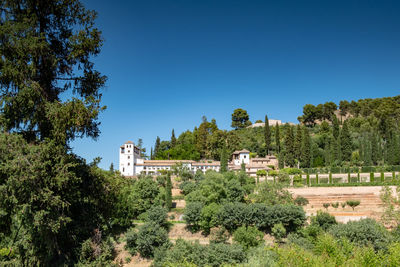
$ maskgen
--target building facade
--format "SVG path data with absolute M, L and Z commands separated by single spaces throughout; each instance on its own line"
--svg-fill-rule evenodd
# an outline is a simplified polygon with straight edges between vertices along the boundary
M 220 169 L 220 161 L 206 160 L 197 161 L 189 160 L 147 160 L 140 157 L 140 150 L 133 142 L 129 141 L 120 147 L 119 160 L 119 169 L 122 175 L 127 177 L 136 176 L 141 174 L 152 175 L 157 175 L 161 174 L 163 170 L 173 170 L 174 166 L 179 165 L 186 168 L 194 173 L 201 170 L 204 174 L 208 170 L 213 170 L 218 172 Z M 278 168 L 278 162 L 275 156 L 268 156 L 264 158 L 250 158 L 250 153 L 247 149 L 233 152 L 231 160 L 228 164 L 228 170 L 238 171 L 241 170 L 243 162 L 245 165 L 246 173 L 251 176 L 255 177 L 258 170 L 269 170 Z

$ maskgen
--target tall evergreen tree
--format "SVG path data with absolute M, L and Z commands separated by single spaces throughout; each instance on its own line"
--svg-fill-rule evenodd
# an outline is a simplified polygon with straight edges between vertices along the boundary
M 351 160 L 352 148 L 352 142 L 348 126 L 348 122 L 346 119 L 343 124 L 342 131 L 341 129 L 340 136 L 340 141 L 341 155 L 341 159 L 344 161 L 349 161 Z
M 285 146 L 285 164 L 288 166 L 293 167 L 295 166 L 294 149 L 294 137 L 293 128 L 291 125 L 287 124 L 286 127 L 286 134 L 284 142 Z
M 302 142 L 303 136 L 303 132 L 302 128 L 300 124 L 298 124 L 296 128 L 296 133 L 294 143 L 294 148 L 295 158 L 299 161 L 300 161 L 301 155 Z
M 159 136 L 157 136 L 155 144 L 154 150 L 153 154 L 154 152 L 153 158 L 156 159 L 157 159 L 158 154 L 160 151 L 160 149 L 161 141 Z
M 106 77 L 96 70 L 91 58 L 99 54 L 103 41 L 100 31 L 95 27 L 94 22 L 96 15 L 94 11 L 86 10 L 81 2 L 75 0 L 67 1 L 63 0 L 57 1 L 44 0 L 38 1 L 19 1 L 5 0 L 0 2 L 0 49 L 1 53 L 0 62 L 0 127 L 9 132 L 18 132 L 23 134 L 28 141 L 50 138 L 59 143 L 67 146 L 70 141 L 78 137 L 86 136 L 96 138 L 100 133 L 99 129 L 98 114 L 106 108 L 100 105 L 101 95 L 100 90 L 106 82 Z M 67 100 L 63 100 L 61 93 L 73 96 Z
M 227 172 L 228 170 L 228 154 L 225 143 L 224 145 L 221 152 L 221 159 L 220 172 L 223 173 Z
M 281 149 L 280 140 L 280 131 L 278 123 L 276 123 L 275 130 L 275 141 L 276 153 L 279 154 L 281 150 L 280 147 Z
M 332 134 L 335 139 L 338 139 L 340 134 L 340 131 L 339 122 L 336 116 L 332 116 Z
M 170 210 L 172 206 L 172 188 L 171 175 L 172 174 L 168 173 L 166 178 L 166 184 L 165 191 L 166 189 L 165 204 L 167 209 Z
M 153 149 L 151 146 L 150 159 L 151 160 L 155 159 L 154 158 L 153 153 Z
M 171 148 L 175 147 L 176 145 L 176 139 L 174 131 L 174 129 L 172 129 L 171 140 Z
M 303 136 L 301 144 L 301 156 L 300 161 L 301 167 L 306 168 L 312 167 L 311 166 L 311 138 L 308 130 L 307 127 L 303 127 L 303 132 L 302 136 Z
M 380 158 L 380 153 L 379 148 L 378 137 L 374 131 L 370 136 L 371 150 L 371 160 L 373 165 L 377 165 Z
M 265 119 L 264 134 L 264 138 L 266 149 L 266 154 L 268 155 L 270 154 L 271 142 L 271 133 L 269 123 L 268 117 L 269 116 L 265 115 Z

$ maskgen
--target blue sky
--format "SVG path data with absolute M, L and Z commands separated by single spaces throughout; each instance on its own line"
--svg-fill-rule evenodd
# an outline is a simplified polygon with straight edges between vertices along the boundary
M 294 122 L 302 112 L 302 107 L 308 103 L 316 104 L 325 102 L 400 95 L 400 1 L 319 1 L 202 0 L 156 0 L 126 1 L 84 0 L 86 7 L 98 11 L 97 27 L 102 30 L 105 41 L 101 54 L 95 59 L 96 67 L 109 78 L 103 93 L 103 104 L 109 108 L 100 115 L 102 133 L 96 141 L 86 138 L 72 142 L 74 152 L 90 161 L 97 156 L 103 157 L 100 167 L 108 169 L 112 161 L 118 167 L 118 147 L 128 140 L 136 141 L 140 137 L 149 151 L 158 135 L 162 139 L 169 139 L 173 127 L 177 135 L 199 124 L 204 114 L 209 120 L 215 118 L 220 128 L 230 129 L 232 111 L 239 107 L 247 110 L 252 121 L 263 118 L 267 114 L 271 118 Z

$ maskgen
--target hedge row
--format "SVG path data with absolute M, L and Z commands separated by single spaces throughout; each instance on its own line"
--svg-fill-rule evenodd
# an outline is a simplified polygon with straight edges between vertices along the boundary
M 294 205 L 281 205 L 283 204 L 269 206 L 259 203 L 246 204 L 244 203 L 227 203 L 217 207 L 212 207 L 212 210 L 217 212 L 210 216 L 210 212 L 204 212 L 208 210 L 208 206 L 202 206 L 201 203 L 193 202 L 188 204 L 185 210 L 184 218 L 189 226 L 193 229 L 206 231 L 209 229 L 205 229 L 201 226 L 205 225 L 209 226 L 212 220 L 212 226 L 221 226 L 232 232 L 242 226 L 254 226 L 263 231 L 268 232 L 277 224 L 282 223 L 287 232 L 296 231 L 299 227 L 303 226 L 306 220 L 305 212 L 301 207 Z M 216 205 L 214 203 L 210 205 Z
M 363 172 L 361 173 L 372 172 L 390 172 L 394 171 L 396 172 L 400 171 L 400 165 L 395 165 L 393 166 L 373 166 L 351 167 L 336 167 L 314 168 L 306 168 L 302 169 L 304 173 L 313 174 L 319 173 L 321 174 L 326 173 L 341 174 L 350 172 L 352 173 Z

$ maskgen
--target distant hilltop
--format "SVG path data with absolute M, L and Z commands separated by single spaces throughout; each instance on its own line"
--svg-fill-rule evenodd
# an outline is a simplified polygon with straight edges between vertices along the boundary
M 285 124 L 280 120 L 274 119 L 269 119 L 268 122 L 269 126 L 273 126 Z M 256 121 L 254 124 L 247 126 L 247 128 L 264 127 L 265 126 L 265 122 Z M 295 124 L 291 122 L 286 122 L 290 125 L 295 125 Z

